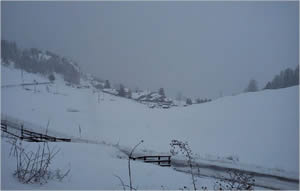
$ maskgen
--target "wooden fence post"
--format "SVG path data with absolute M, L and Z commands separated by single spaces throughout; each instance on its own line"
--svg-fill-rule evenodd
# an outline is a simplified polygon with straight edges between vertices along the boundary
M 23 138 L 23 124 L 21 124 L 21 141 Z

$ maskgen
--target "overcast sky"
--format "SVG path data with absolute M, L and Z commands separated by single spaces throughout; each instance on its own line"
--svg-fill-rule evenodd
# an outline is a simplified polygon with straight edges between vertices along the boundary
M 225 95 L 240 92 L 244 89 L 251 78 L 257 79 L 260 88 L 276 74 L 281 70 L 290 67 L 295 68 L 298 63 L 299 49 L 299 2 L 294 2 L 1 2 L 1 27 L 2 39 L 14 41 L 22 48 L 39 48 L 43 50 L 49 50 L 77 61 L 83 70 L 116 83 L 120 82 L 133 88 L 156 90 L 160 87 L 164 87 L 167 95 L 174 96 L 180 91 L 186 96 L 197 97 L 218 97 L 221 91 Z

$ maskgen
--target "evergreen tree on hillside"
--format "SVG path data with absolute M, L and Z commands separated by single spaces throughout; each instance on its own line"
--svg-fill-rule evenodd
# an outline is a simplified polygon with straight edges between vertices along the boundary
M 55 80 L 55 76 L 52 74 L 51 73 L 48 77 L 49 81 L 53 82 Z
M 273 89 L 284 88 L 296 85 L 299 85 L 299 65 L 298 65 L 295 70 L 288 68 L 280 72 L 280 74 L 275 75 L 275 76 L 271 82 L 268 82 L 264 88 L 265 89 Z
M 293 78 L 292 85 L 292 86 L 297 85 L 299 85 L 299 65 L 297 65 L 296 70 L 295 68 Z
M 258 91 L 257 82 L 257 81 L 253 79 L 251 80 L 250 81 L 246 89 L 245 88 L 245 92 L 254 92 Z
M 271 82 L 268 82 L 265 87 L 264 89 L 272 89 L 272 85 Z
M 125 89 L 123 85 L 121 84 L 120 83 L 120 88 L 118 92 L 118 95 L 122 97 L 125 97 L 126 95 Z
M 203 102 L 200 98 L 197 98 L 196 101 L 197 104 L 199 104 Z
M 159 95 L 163 96 L 161 97 L 165 97 L 165 95 L 164 88 L 160 88 L 158 94 L 159 92 Z
M 108 88 L 107 89 L 111 88 L 109 80 L 106 80 L 105 83 L 104 88 Z
M 282 84 L 282 82 L 280 81 L 282 81 L 280 77 L 280 75 L 276 75 L 273 80 L 271 84 L 272 84 L 271 88 L 272 86 L 272 89 L 276 89 L 281 88 Z
M 1 59 L 5 62 L 3 63 L 8 64 L 8 61 L 13 61 L 16 65 L 16 67 L 18 67 L 17 63 L 19 59 L 20 53 L 20 51 L 17 46 L 15 42 L 9 42 L 5 40 L 1 40 Z
M 283 79 L 283 87 L 287 87 L 291 85 L 293 83 L 294 71 L 291 69 L 289 68 L 285 70 L 283 74 L 282 81 Z
M 187 106 L 188 105 L 192 105 L 192 99 L 191 98 L 187 98 L 186 101 Z
M 127 97 L 131 99 L 132 97 L 132 92 L 130 88 L 128 91 Z

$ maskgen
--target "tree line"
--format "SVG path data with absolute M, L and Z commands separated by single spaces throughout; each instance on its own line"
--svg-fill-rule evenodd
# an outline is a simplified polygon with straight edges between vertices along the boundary
M 299 85 L 299 64 L 294 70 L 290 68 L 288 68 L 284 70 L 281 71 L 280 74 L 275 75 L 275 77 L 265 85 L 264 89 L 276 89 L 289 87 L 297 85 Z
M 297 66 L 294 70 L 290 68 L 280 71 L 280 73 L 274 76 L 272 80 L 266 83 L 266 84 L 263 89 L 263 90 L 268 89 L 276 89 L 289 87 L 299 85 L 299 65 L 297 65 Z M 255 92 L 259 90 L 257 81 L 253 79 L 251 79 L 248 85 L 244 91 L 245 92 Z
M 76 63 L 49 51 L 43 52 L 35 48 L 27 49 L 21 50 L 23 49 L 18 48 L 15 42 L 10 42 L 5 40 L 1 40 L 1 57 L 3 64 L 10 64 L 10 62 L 14 62 L 14 67 L 32 73 L 39 73 L 43 75 L 47 75 L 49 76 L 54 74 L 52 73 L 57 73 L 62 75 L 65 81 L 71 83 L 76 84 L 80 84 L 80 73 L 78 65 Z

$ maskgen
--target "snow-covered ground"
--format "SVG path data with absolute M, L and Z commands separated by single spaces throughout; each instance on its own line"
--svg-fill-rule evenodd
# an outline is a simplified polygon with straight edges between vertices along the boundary
M 79 138 L 79 126 L 81 130 L 81 138 L 112 144 L 118 144 L 125 148 L 130 148 L 143 139 L 143 144 L 137 148 L 137 153 L 144 151 L 169 153 L 171 140 L 176 139 L 188 142 L 198 160 L 223 162 L 236 167 L 265 171 L 272 174 L 277 173 L 293 178 L 299 178 L 299 110 L 298 106 L 299 86 L 276 90 L 269 90 L 226 97 L 207 103 L 185 107 L 175 107 L 167 110 L 159 109 L 151 109 L 144 105 L 131 100 L 107 94 L 101 93 L 99 102 L 98 93 L 94 93 L 91 88 L 80 89 L 66 86 L 62 78 L 57 74 L 55 84 L 50 85 L 47 90 L 45 85 L 36 86 L 36 93 L 33 86 L 23 88 L 19 86 L 1 89 L 1 110 L 2 117 L 8 116 L 23 121 L 45 127 L 49 120 L 50 124 L 49 129 L 74 138 Z M 65 189 L 121 189 L 118 181 L 112 174 L 116 174 L 127 180 L 127 161 L 116 157 L 117 150 L 113 147 L 97 145 L 73 143 L 56 143 L 62 150 L 52 167 L 71 164 L 71 174 L 64 183 L 50 183 L 41 187 L 34 185 L 20 185 L 7 178 L 13 175 L 14 163 L 7 155 L 7 143 L 2 139 L 2 187 L 9 189 L 31 188 L 54 189 L 60 188 Z M 184 186 L 191 187 L 191 181 L 188 175 L 175 171 L 170 168 L 164 168 L 149 164 L 136 162 L 134 167 L 134 184 L 141 189 L 161 189 L 161 184 L 169 189 L 178 189 Z M 21 83 L 21 71 L 1 66 L 1 85 L 12 85 Z M 45 82 L 48 78 L 23 72 L 24 82 Z M 213 179 L 200 178 L 200 184 L 204 186 L 212 186 Z M 82 177 L 90 177 L 88 182 L 83 182 Z M 239 160 L 237 161 L 229 160 L 230 156 Z
M 2 189 L 12 189 L 16 190 L 23 189 L 53 189 L 62 190 L 66 189 L 71 190 L 75 189 L 84 190 L 100 189 L 109 190 L 114 189 L 123 190 L 122 186 L 116 175 L 122 179 L 126 185 L 129 185 L 127 160 L 117 158 L 120 154 L 115 148 L 100 145 L 71 143 L 50 143 L 51 148 L 56 146 L 61 149 L 58 155 L 56 156 L 51 164 L 50 169 L 54 171 L 59 168 L 64 172 L 71 168 L 71 170 L 68 176 L 60 182 L 57 180 L 50 181 L 46 184 L 42 185 L 36 184 L 21 184 L 13 177 L 12 173 L 16 169 L 15 162 L 13 157 L 8 157 L 10 150 L 10 144 L 3 139 L 2 142 L 2 153 L 4 156 L 1 161 L 1 165 L 2 169 L 1 174 Z M 186 186 L 191 188 L 191 181 L 190 177 L 183 173 L 178 172 L 166 167 L 160 167 L 156 165 L 137 162 L 131 162 L 132 174 L 132 178 L 134 187 L 140 189 L 162 189 L 163 186 L 166 189 L 179 189 Z M 213 179 L 204 179 L 197 184 L 213 185 Z M 24 143 L 27 146 L 37 143 Z

